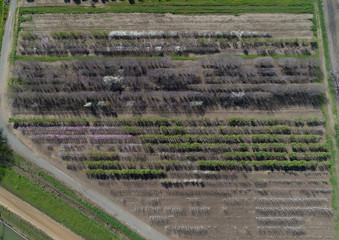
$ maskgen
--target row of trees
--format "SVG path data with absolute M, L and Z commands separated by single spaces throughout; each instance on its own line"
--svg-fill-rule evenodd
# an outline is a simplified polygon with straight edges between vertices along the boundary
M 158 112 L 163 110 L 176 111 L 186 111 L 191 109 L 193 111 L 203 112 L 207 109 L 215 109 L 219 107 L 228 108 L 233 108 L 237 106 L 244 108 L 267 110 L 277 109 L 288 106 L 320 106 L 325 100 L 324 87 L 319 84 L 309 84 L 307 85 L 300 85 L 299 89 L 291 85 L 279 86 L 267 86 L 266 91 L 252 92 L 210 93 L 202 93 L 194 91 L 182 91 L 178 92 L 170 91 L 156 91 L 148 92 L 147 96 L 144 92 L 123 92 L 121 93 L 108 91 L 98 92 L 74 92 L 46 93 L 26 92 L 13 94 L 13 106 L 17 109 L 26 110 L 28 109 L 37 113 L 41 111 L 54 111 L 59 110 L 79 112 L 90 112 L 101 111 L 105 114 L 114 115 L 118 112 L 142 111 L 147 109 Z
M 18 127 L 16 128 L 26 135 L 36 135 L 59 134 L 69 135 L 73 134 L 80 135 L 84 135 L 88 134 L 95 135 L 100 134 L 123 135 L 154 135 L 173 136 L 178 135 L 182 136 L 187 134 L 204 137 L 211 135 L 209 138 L 237 135 L 279 134 L 292 135 L 323 135 L 323 128 L 307 128 L 283 126 L 263 127 L 231 127 L 223 125 L 197 128 L 196 127 L 172 126 L 152 126 L 148 127 L 134 126 L 79 126 L 75 127 L 71 126 L 55 126 L 49 127 L 47 122 L 46 126 L 41 125 L 41 127 Z M 309 147 L 305 144 L 301 144 L 294 143 L 291 147 L 305 151 Z M 322 149 L 326 149 L 326 146 L 322 145 L 310 145 L 310 151 L 317 151 L 316 148 Z
M 275 160 L 253 161 L 244 161 L 240 162 L 234 161 L 226 161 L 210 160 L 205 161 L 198 161 L 198 164 L 201 170 L 231 170 L 235 169 L 240 170 L 253 170 L 257 171 L 268 170 L 281 170 L 288 171 L 293 170 L 298 171 L 315 170 L 318 168 L 322 170 L 328 170 L 331 163 L 327 162 L 309 161 L 302 160 L 298 161 L 283 161 Z
M 127 78 L 126 83 L 134 81 L 144 81 L 144 85 L 149 81 L 160 77 L 164 80 L 158 83 L 170 81 L 170 80 L 184 77 L 189 79 L 187 84 L 194 84 L 201 83 L 201 79 L 206 79 L 210 84 L 245 83 L 249 80 L 259 83 L 268 83 L 273 82 L 280 83 L 289 82 L 294 83 L 299 82 L 312 82 L 314 78 L 318 76 L 319 65 L 312 66 L 312 59 L 301 60 L 297 60 L 293 58 L 282 59 L 279 66 L 270 58 L 260 58 L 256 60 L 255 68 L 245 64 L 243 59 L 234 57 L 235 58 L 207 58 L 202 60 L 188 68 L 182 68 L 177 66 L 175 62 L 165 58 L 154 59 L 144 58 L 139 59 L 135 58 L 83 60 L 74 60 L 62 62 L 59 66 L 52 68 L 46 63 L 30 61 L 16 61 L 16 74 L 19 79 L 25 83 L 30 84 L 64 84 L 70 82 L 73 84 L 77 81 L 88 81 L 88 84 L 94 84 L 95 80 L 100 82 L 100 77 L 111 76 L 122 77 Z M 138 78 L 142 76 L 148 79 Z
M 245 134 L 292 134 L 297 135 L 302 134 L 307 135 L 311 134 L 316 135 L 322 135 L 323 131 L 324 119 L 316 117 L 288 119 L 284 118 L 275 118 L 233 117 L 226 119 L 220 119 L 218 118 L 212 119 L 204 117 L 200 118 L 186 118 L 150 117 L 132 117 L 130 118 L 105 118 L 101 119 L 95 118 L 88 119 L 84 118 L 9 118 L 9 122 L 23 125 L 21 130 L 30 131 L 35 131 L 40 130 L 45 131 L 56 131 L 60 130 L 67 131 L 83 131 L 81 130 L 95 131 L 105 129 L 108 131 L 114 129 L 120 129 L 133 132 L 145 130 L 145 126 L 150 132 L 158 130 L 167 135 L 173 135 L 174 132 L 181 133 L 194 133 L 190 130 L 201 129 L 201 134 L 213 134 L 220 133 L 232 135 Z

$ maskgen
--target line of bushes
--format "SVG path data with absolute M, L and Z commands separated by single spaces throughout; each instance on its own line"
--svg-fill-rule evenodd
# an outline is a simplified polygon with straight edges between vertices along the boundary
M 107 179 L 111 178 L 112 179 L 121 178 L 144 179 L 161 178 L 165 176 L 165 174 L 163 170 L 150 169 L 131 169 L 113 170 L 93 169 L 87 169 L 85 172 L 88 177 L 90 178 L 103 179 Z
M 294 170 L 301 171 L 310 170 L 314 170 L 318 167 L 323 167 L 321 168 L 327 169 L 331 166 L 329 162 L 322 162 L 320 163 L 316 161 L 307 161 L 303 160 L 297 161 L 281 161 L 277 160 L 255 161 L 242 161 L 238 162 L 234 161 L 230 161 L 208 160 L 203 161 L 198 161 L 198 166 L 203 170 L 224 170 L 222 169 L 230 170 L 234 169 L 255 170 L 257 171 L 262 170 Z
M 217 126 L 224 125 L 234 127 L 239 127 L 250 126 L 254 127 L 259 126 L 265 126 L 272 127 L 269 129 L 276 130 L 285 131 L 287 132 L 291 130 L 291 126 L 303 127 L 304 126 L 320 126 L 324 125 L 324 120 L 318 117 L 300 118 L 291 119 L 271 118 L 238 117 L 233 117 L 225 119 L 211 119 L 204 117 L 199 119 L 187 118 L 177 118 L 155 117 L 133 117 L 131 118 L 110 118 L 100 119 L 94 118 L 90 119 L 82 118 L 9 118 L 10 123 L 28 124 L 32 123 L 54 123 L 75 122 L 92 123 L 96 126 L 108 123 L 114 123 L 120 126 L 157 126 L 161 127 L 178 126 Z

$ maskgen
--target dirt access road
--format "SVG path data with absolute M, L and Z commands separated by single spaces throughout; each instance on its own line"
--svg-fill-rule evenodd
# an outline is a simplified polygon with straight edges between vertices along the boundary
M 9 131 L 7 121 L 5 120 L 7 115 L 6 112 L 8 109 L 4 100 L 7 89 L 7 81 L 10 67 L 9 62 L 9 58 L 12 47 L 15 18 L 15 9 L 17 4 L 17 0 L 11 0 L 8 21 L 7 19 L 1 52 L 0 65 L 0 75 L 1 97 L 0 102 L 1 106 L 0 117 L 0 126 L 3 130 L 3 133 L 13 150 L 27 159 L 50 173 L 70 187 L 101 207 L 105 211 L 128 225 L 137 232 L 148 239 L 153 240 L 167 240 L 168 238 L 148 225 L 143 221 L 129 213 L 108 198 L 97 191 L 89 188 L 84 184 L 75 180 L 71 175 L 69 175 L 39 156 L 26 146 Z
M 339 97 L 338 99 L 339 89 L 339 38 L 338 40 L 339 32 L 339 0 L 324 0 L 323 2 L 323 6 L 325 14 L 326 27 L 328 38 L 328 44 L 330 56 L 331 70 L 332 73 L 336 76 L 337 80 L 333 82 L 334 89 L 337 90 L 336 93 L 336 104 L 339 111 Z
M 47 235 L 56 240 L 64 240 L 66 239 L 79 240 L 83 239 L 78 236 L 46 215 L 30 205 L 23 201 L 4 189 L 0 187 L 0 204 L 8 209 L 12 212 L 18 215 L 23 219 L 29 222 L 33 225 L 47 234 Z
M 324 0 L 323 3 L 324 11 L 325 13 L 326 27 L 328 38 L 330 56 L 331 64 L 331 70 L 334 71 L 339 71 L 338 60 L 339 62 L 339 44 L 338 40 L 339 30 L 339 21 L 338 23 L 339 17 L 338 0 Z

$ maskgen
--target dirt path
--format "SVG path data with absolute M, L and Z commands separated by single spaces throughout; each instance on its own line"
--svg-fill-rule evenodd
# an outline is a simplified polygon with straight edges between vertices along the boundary
M 329 117 L 329 119 L 328 117 L 330 129 L 328 129 L 328 130 L 331 136 L 334 136 L 334 131 L 333 127 L 335 124 L 335 119 L 332 113 L 333 104 L 331 100 L 331 97 L 329 93 L 329 85 L 327 80 L 328 78 L 328 74 L 326 68 L 326 61 L 324 51 L 324 46 L 323 42 L 322 35 L 321 27 L 318 27 L 317 33 L 319 45 L 319 54 L 321 62 L 321 70 L 323 74 L 324 83 L 326 87 L 327 91 L 326 92 L 326 98 L 329 100 L 327 106 L 327 110 Z M 318 14 L 316 14 L 317 24 L 319 26 L 321 26 L 319 14 Z M 315 4 L 315 12 L 319 13 L 319 9 L 317 4 Z
M 335 167 L 337 170 L 339 166 L 339 162 L 337 158 L 339 150 L 336 146 L 335 131 L 334 127 L 338 120 L 338 116 L 335 116 L 332 110 L 335 103 L 338 108 L 338 103 L 337 96 L 334 103 L 330 98 L 329 91 L 328 76 L 326 68 L 326 60 L 325 58 L 323 42 L 321 29 L 318 27 L 318 38 L 319 42 L 320 56 L 322 64 L 322 71 L 324 76 L 324 80 L 326 87 L 328 90 L 326 91 L 329 102 L 327 105 L 328 118 L 329 122 L 327 130 L 331 137 L 334 144 L 336 155 L 335 163 Z M 335 20 L 335 10 L 329 8 L 333 7 L 333 0 L 328 0 L 323 4 L 325 15 L 325 19 L 328 37 L 328 45 L 330 54 L 331 70 L 336 70 L 337 64 L 336 57 L 339 57 L 338 51 L 337 40 L 337 36 Z M 317 13 L 317 18 L 318 26 L 321 26 L 319 16 Z M 315 4 L 315 10 L 319 13 L 319 10 L 317 4 Z M 339 202 L 337 197 L 335 205 L 338 206 Z M 335 22 L 331 22 L 332 19 Z M 338 174 L 336 177 L 339 178 Z M 336 171 L 333 173 L 336 174 Z
M 329 50 L 330 54 L 331 66 L 331 70 L 334 71 L 338 71 L 338 64 L 339 54 L 338 37 L 339 29 L 336 21 L 338 20 L 338 16 L 335 15 L 339 13 L 339 11 L 337 8 L 336 0 L 326 0 L 323 5 L 325 16 L 327 33 L 328 35 Z
M 72 232 L 68 229 L 58 223 L 35 208 L 23 201 L 4 189 L 0 187 L 0 204 L 30 223 L 47 234 L 47 235 L 56 240 L 64 240 L 68 239 L 77 240 L 83 239 Z
M 339 43 L 338 39 L 339 31 L 339 26 L 337 22 L 338 22 L 339 18 L 339 12 L 337 0 L 326 0 L 324 1 L 323 2 L 323 6 L 325 15 L 326 27 L 328 38 L 328 43 L 330 58 L 331 68 L 331 72 L 338 76 L 338 80 L 339 78 L 339 65 L 338 61 L 339 57 Z M 335 89 L 339 87 L 339 82 L 334 81 L 333 84 Z M 336 102 L 337 108 L 339 111 L 339 99 L 336 95 Z

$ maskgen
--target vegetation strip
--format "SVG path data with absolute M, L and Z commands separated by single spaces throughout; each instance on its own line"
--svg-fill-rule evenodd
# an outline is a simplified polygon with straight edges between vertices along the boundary
M 110 228 L 114 228 L 126 236 L 132 239 L 143 239 L 143 238 L 115 219 L 90 203 L 77 196 L 73 191 L 69 189 L 52 177 L 43 172 L 32 167 L 30 163 L 26 162 L 23 158 L 10 151 L 7 147 L 2 144 L 0 144 L 2 156 L 3 156 L 1 166 L 1 177 L 2 177 L 0 185 L 30 204 L 64 225 L 86 239 L 117 239 L 121 238 L 117 235 L 112 233 L 105 225 L 97 222 L 86 214 L 70 205 L 68 202 L 54 195 L 53 191 L 47 190 L 38 183 L 34 182 L 15 169 L 25 168 L 28 173 L 33 174 L 46 181 L 84 207 L 93 214 L 108 224 L 109 224 Z
M 19 216 L 13 213 L 6 208 L 2 206 L 0 206 L 0 218 L 6 223 L 10 225 L 26 237 L 36 240 L 52 240 L 50 237 L 43 232 L 32 225 L 28 222 L 24 220 Z
M 331 150 L 331 162 L 329 170 L 331 174 L 330 182 L 331 180 L 333 194 L 332 197 L 332 206 L 333 210 L 337 211 L 339 206 L 338 205 L 339 198 L 338 183 L 337 163 L 338 159 L 339 141 L 339 130 L 338 115 L 335 98 L 335 93 L 332 82 L 330 71 L 330 59 L 328 43 L 326 25 L 324 12 L 323 5 L 323 0 L 317 0 L 318 13 L 319 13 L 320 26 L 318 26 L 321 30 L 324 53 L 325 61 L 325 65 L 328 77 L 327 79 L 329 88 L 329 93 L 331 98 L 330 100 L 332 104 L 332 112 L 327 112 L 323 109 L 323 113 L 326 123 L 328 129 L 333 126 L 329 126 L 328 114 L 332 114 L 335 122 L 334 131 L 335 129 L 335 134 L 334 138 L 335 144 L 333 143 L 332 139 L 328 133 L 326 136 L 327 143 Z M 339 234 L 339 216 L 337 213 L 334 222 L 335 220 L 335 228 L 338 238 Z
M 47 13 L 54 14 L 58 13 L 69 14 L 113 13 L 111 12 L 120 13 L 131 13 L 135 12 L 154 13 L 192 14 L 227 14 L 256 13 L 293 13 L 297 14 L 306 13 L 313 13 L 313 1 L 303 0 L 298 1 L 294 0 L 284 1 L 280 0 L 276 1 L 260 0 L 225 1 L 225 0 L 214 1 L 210 0 L 198 1 L 192 1 L 173 0 L 164 2 L 153 1 L 149 3 L 146 2 L 142 3 L 129 4 L 128 1 L 108 4 L 103 8 L 97 8 L 77 6 L 48 6 L 26 7 L 21 7 L 21 14 L 43 14 Z
M 0 50 L 1 52 L 2 45 L 2 41 L 5 28 L 5 23 L 7 16 L 6 17 L 8 10 L 8 6 L 5 6 L 4 4 L 5 0 L 0 0 Z

